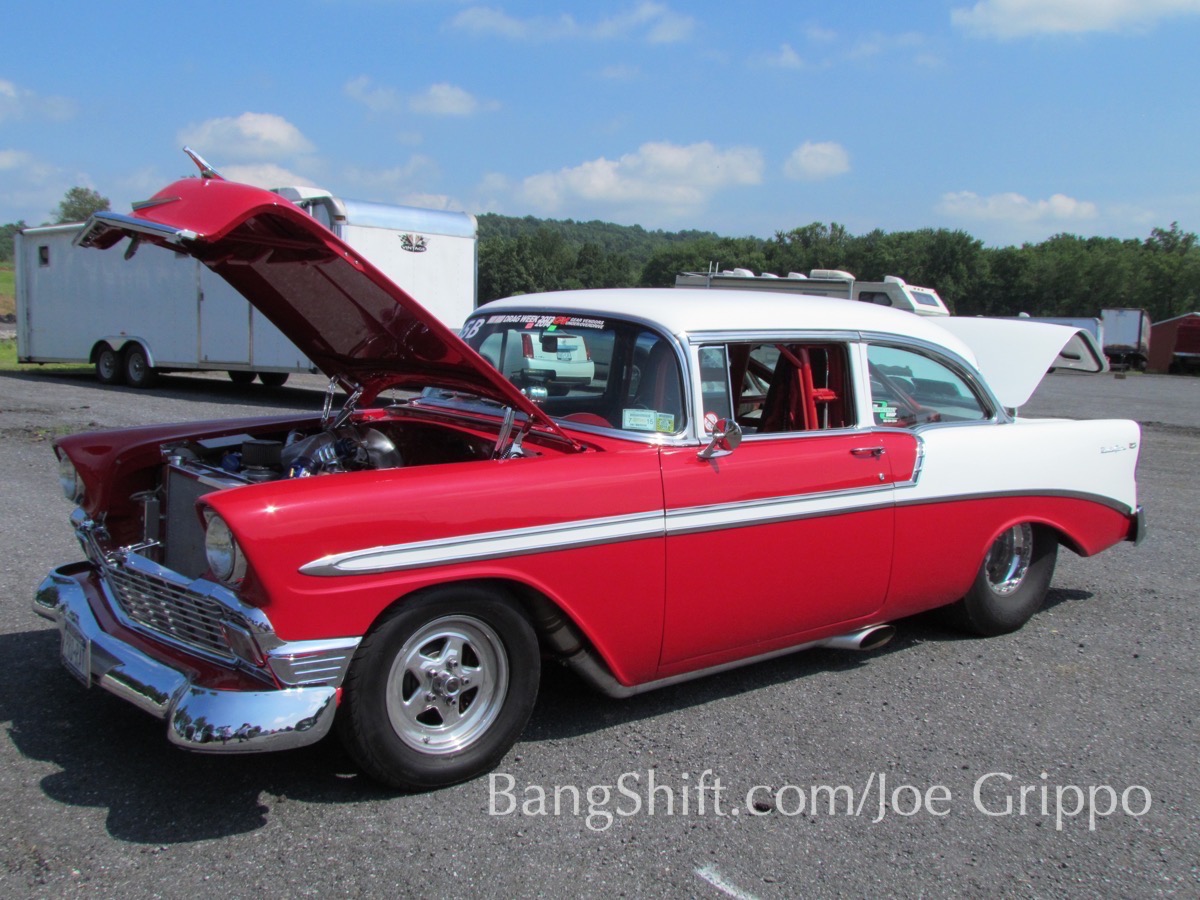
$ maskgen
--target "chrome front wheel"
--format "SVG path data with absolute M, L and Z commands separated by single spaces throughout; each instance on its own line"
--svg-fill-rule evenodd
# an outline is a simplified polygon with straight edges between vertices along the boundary
M 467 747 L 488 730 L 498 717 L 507 694 L 509 675 L 508 653 L 498 634 L 485 622 L 472 616 L 460 615 L 437 619 L 417 630 L 397 654 L 388 677 L 386 700 L 389 720 L 399 738 L 414 749 L 431 754 L 453 753 Z
M 533 709 L 540 680 L 540 651 L 536 634 L 519 605 L 502 592 L 473 585 L 449 585 L 404 600 L 381 618 L 360 643 L 346 678 L 337 725 L 348 750 L 365 772 L 383 783 L 409 790 L 421 790 L 453 784 L 483 774 L 495 766 L 519 737 Z

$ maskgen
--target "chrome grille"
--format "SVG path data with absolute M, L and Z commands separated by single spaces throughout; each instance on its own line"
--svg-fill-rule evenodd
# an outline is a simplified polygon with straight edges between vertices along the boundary
M 234 659 L 222 632 L 221 622 L 226 612 L 218 602 L 161 578 L 117 564 L 105 565 L 107 580 L 122 611 L 132 622 L 177 642 L 226 659 Z

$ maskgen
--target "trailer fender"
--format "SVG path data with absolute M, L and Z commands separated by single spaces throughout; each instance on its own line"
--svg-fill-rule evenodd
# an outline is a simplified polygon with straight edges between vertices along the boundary
M 95 364 L 100 348 L 106 345 L 120 356 L 124 354 L 127 345 L 136 344 L 141 347 L 148 363 L 152 367 L 157 367 L 157 362 L 152 348 L 148 341 L 138 336 L 124 335 L 106 335 L 97 340 L 90 351 L 89 362 Z

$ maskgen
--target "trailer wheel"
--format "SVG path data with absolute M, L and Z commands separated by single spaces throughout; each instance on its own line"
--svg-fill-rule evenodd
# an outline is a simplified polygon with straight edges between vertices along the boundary
M 250 371 L 230 370 L 227 374 L 232 383 L 236 385 L 247 385 L 252 383 L 255 377 L 255 373 Z
M 274 372 L 260 372 L 257 377 L 265 387 L 274 388 L 282 387 L 288 379 L 288 373 Z
M 156 372 L 149 364 L 145 350 L 140 345 L 134 344 L 125 350 L 123 367 L 126 382 L 129 386 L 140 389 L 151 388 L 156 381 Z
M 118 353 L 105 343 L 98 347 L 95 354 L 95 372 L 97 380 L 103 384 L 114 385 L 122 383 L 124 375 L 121 358 Z

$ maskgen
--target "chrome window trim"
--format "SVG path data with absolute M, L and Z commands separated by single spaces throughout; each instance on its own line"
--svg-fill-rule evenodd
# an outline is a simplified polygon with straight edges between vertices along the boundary
M 845 346 L 850 386 L 856 395 L 860 394 L 855 373 L 856 347 L 860 346 L 857 333 L 849 331 L 802 331 L 791 330 L 774 332 L 749 331 L 689 332 L 686 336 L 690 346 L 689 362 L 696 381 L 700 379 L 699 353 L 703 348 L 716 345 L 724 347 L 734 343 L 743 344 L 814 343 L 837 344 Z M 865 422 L 873 423 L 872 417 L 864 419 L 856 396 L 853 405 L 856 423 L 851 426 L 833 429 L 811 429 L 770 433 L 744 432 L 744 439 L 755 443 L 806 436 L 856 433 L 862 430 Z M 697 438 L 702 444 L 709 439 L 698 429 L 702 428 L 704 409 L 699 409 L 696 416 Z M 732 409 L 732 385 L 726 369 L 726 385 Z M 704 398 L 701 390 L 695 390 L 695 395 L 700 403 Z M 728 368 L 728 356 L 726 352 L 726 365 Z

